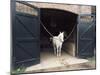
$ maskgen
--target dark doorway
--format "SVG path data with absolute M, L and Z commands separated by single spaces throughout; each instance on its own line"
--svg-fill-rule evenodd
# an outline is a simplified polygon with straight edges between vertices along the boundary
M 59 33 L 60 32 L 64 31 L 66 34 L 66 36 L 64 38 L 66 39 L 69 34 L 70 36 L 65 42 L 64 41 L 65 45 L 63 46 L 63 50 L 67 51 L 65 48 L 66 48 L 66 43 L 66 42 L 70 42 L 68 41 L 75 43 L 75 39 L 76 39 L 74 35 L 76 34 L 76 29 L 75 25 L 76 27 L 77 23 L 77 17 L 78 15 L 71 12 L 57 9 L 42 8 L 40 10 L 40 19 L 47 29 L 52 35 L 57 36 Z M 44 50 L 48 51 L 47 50 L 51 52 L 53 52 L 52 42 L 51 44 L 50 40 L 50 36 L 51 37 L 48 33 L 43 27 L 44 26 L 40 25 L 40 38 L 41 40 L 40 41 L 41 45 L 40 43 L 41 51 L 46 51 Z M 70 34 L 72 31 L 75 26 L 75 28 L 75 29 L 73 33 L 71 35 Z

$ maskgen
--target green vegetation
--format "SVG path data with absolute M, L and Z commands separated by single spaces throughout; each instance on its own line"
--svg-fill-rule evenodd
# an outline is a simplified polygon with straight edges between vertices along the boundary
M 26 68 L 27 67 L 21 66 L 18 68 L 17 68 L 11 72 L 11 75 L 19 75 L 19 73 L 24 73 Z

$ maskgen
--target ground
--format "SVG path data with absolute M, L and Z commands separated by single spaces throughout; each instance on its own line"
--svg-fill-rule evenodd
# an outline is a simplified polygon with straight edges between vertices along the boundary
M 19 73 L 27 73 L 42 72 L 47 72 L 62 71 L 77 70 L 82 70 L 91 69 L 95 69 L 96 65 L 95 64 L 95 57 L 84 59 L 77 58 L 65 53 L 66 52 L 63 52 L 61 57 L 57 57 L 51 52 L 42 52 L 41 55 L 41 60 L 40 64 L 29 66 L 31 67 L 25 67 L 21 69 L 20 68 L 13 72 L 16 73 L 17 71 L 17 73 L 21 72 Z
M 63 52 L 61 57 L 56 57 L 52 52 L 50 55 L 50 52 L 43 52 L 41 55 L 41 63 L 37 65 L 34 65 L 30 67 L 27 67 L 25 70 L 25 72 L 30 72 L 28 73 L 33 72 L 33 73 L 36 72 L 45 72 L 58 71 L 73 70 L 88 69 L 95 69 L 95 57 L 90 58 L 86 59 L 83 59 L 77 58 L 65 53 L 66 52 Z

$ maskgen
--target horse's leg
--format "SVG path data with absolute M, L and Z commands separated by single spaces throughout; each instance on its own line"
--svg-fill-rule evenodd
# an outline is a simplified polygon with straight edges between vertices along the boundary
M 56 47 L 55 45 L 54 50 L 55 56 L 56 54 Z
M 54 51 L 55 56 L 56 54 L 56 47 L 53 43 Z
M 59 56 L 61 56 L 61 51 L 62 45 L 60 45 L 59 48 Z
M 57 56 L 59 56 L 59 46 L 57 46 Z

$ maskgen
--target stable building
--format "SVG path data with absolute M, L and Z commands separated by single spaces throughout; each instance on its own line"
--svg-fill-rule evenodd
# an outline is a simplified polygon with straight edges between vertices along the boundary
M 47 29 L 53 36 L 57 36 L 58 35 L 60 31 L 64 31 L 66 34 L 67 35 L 63 38 L 65 39 L 67 38 L 67 40 L 65 40 L 63 44 L 62 51 L 63 52 L 72 56 L 80 58 L 85 58 L 94 56 L 95 48 L 95 40 L 96 36 L 95 32 L 96 32 L 95 13 L 95 6 L 83 5 L 66 4 L 52 3 L 37 2 L 33 2 L 15 1 L 17 2 L 12 2 L 12 11 L 11 9 L 12 15 L 12 40 L 12 54 L 13 58 L 12 58 L 14 66 L 15 65 L 21 65 L 23 64 L 28 65 L 32 64 L 32 65 L 36 64 L 41 63 L 40 59 L 41 59 L 40 55 L 47 52 L 53 54 L 53 48 L 52 44 L 50 40 L 51 35 L 45 30 Z M 44 24 L 45 28 L 43 26 Z

